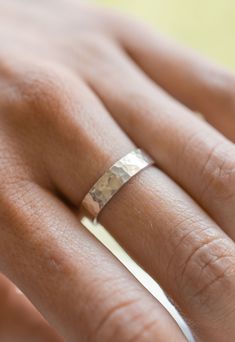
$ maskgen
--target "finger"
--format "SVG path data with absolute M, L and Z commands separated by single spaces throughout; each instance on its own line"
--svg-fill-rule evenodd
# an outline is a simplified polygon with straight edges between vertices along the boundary
M 1 341 L 31 341 L 36 339 L 45 341 L 46 342 L 58 342 L 62 340 L 48 324 L 19 290 L 8 280 L 2 275 L 0 275 L 0 300 L 1 304 L 0 315 L 0 337 Z
M 193 110 L 202 113 L 210 123 L 217 128 L 231 140 L 235 141 L 235 78 L 233 73 L 226 70 L 225 68 L 218 66 L 202 57 L 189 49 L 184 48 L 155 32 L 146 25 L 142 25 L 134 21 L 126 20 L 121 26 L 120 21 L 117 30 L 121 43 L 128 53 L 149 76 L 158 84 L 174 97 Z
M 93 88 L 118 123 L 138 146 L 142 146 L 146 150 L 155 158 L 158 166 L 168 174 L 205 208 L 214 219 L 231 237 L 235 240 L 235 215 L 234 211 L 235 203 L 235 146 L 207 123 L 197 117 L 189 110 L 174 100 L 142 74 L 140 70 L 117 49 L 113 48 L 110 59 L 115 66 L 113 71 L 108 67 L 103 66 L 101 70 L 107 74 L 104 78 L 97 67 L 96 74 L 87 76 Z
M 132 339 L 150 340 L 182 340 L 183 336 L 175 322 L 160 304 L 101 246 L 78 222 L 77 218 L 53 193 L 66 196 L 70 201 L 80 196 L 90 173 L 95 172 L 92 168 L 107 162 L 107 151 L 102 154 L 97 149 L 97 144 L 104 143 L 101 127 L 111 129 L 114 120 L 99 116 L 100 127 L 91 121 L 91 108 L 94 98 L 81 83 L 69 78 L 66 73 L 56 81 L 53 73 L 43 74 L 27 73 L 31 79 L 23 78 L 24 87 L 19 81 L 17 111 L 11 108 L 11 115 L 2 117 L 1 146 L 1 159 L 0 176 L 1 180 L 0 215 L 1 220 L 0 241 L 0 269 L 15 282 L 45 317 L 67 341 L 109 341 L 113 338 L 118 341 L 124 341 Z M 90 162 L 93 155 L 86 154 L 85 146 L 95 154 L 94 163 Z M 77 177 L 81 177 L 84 181 L 75 184 Z M 79 131 L 82 121 L 85 129 Z M 67 194 L 68 190 L 73 195 L 69 198 Z M 94 107 L 92 111 L 97 113 L 98 108 Z

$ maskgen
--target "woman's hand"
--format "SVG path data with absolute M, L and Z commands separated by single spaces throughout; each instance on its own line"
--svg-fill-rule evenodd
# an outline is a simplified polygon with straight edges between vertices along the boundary
M 127 183 L 101 212 L 100 221 L 153 278 L 160 283 L 179 308 L 200 340 L 211 341 L 235 341 L 235 246 L 235 147 L 235 115 L 234 76 L 187 51 L 167 41 L 143 25 L 109 11 L 63 0 L 33 1 L 0 0 L 1 30 L 0 71 L 0 270 L 17 284 L 50 323 L 66 341 L 182 341 L 184 336 L 168 313 L 127 271 L 114 257 L 83 228 L 76 216 L 81 201 L 92 185 L 114 162 L 133 149 L 135 144 L 145 149 L 155 160 L 157 166 L 146 169 Z M 204 114 L 210 124 L 193 115 L 194 110 Z

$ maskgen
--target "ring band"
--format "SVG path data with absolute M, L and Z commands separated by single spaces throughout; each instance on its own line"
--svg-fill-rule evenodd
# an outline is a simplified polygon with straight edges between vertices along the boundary
M 142 170 L 154 163 L 153 159 L 142 150 L 137 148 L 126 155 L 113 164 L 98 180 L 92 187 L 82 201 L 81 205 L 88 213 L 94 222 L 97 222 L 97 218 L 99 214 L 104 207 L 111 199 L 121 188 L 124 184 L 128 182 L 131 178 Z

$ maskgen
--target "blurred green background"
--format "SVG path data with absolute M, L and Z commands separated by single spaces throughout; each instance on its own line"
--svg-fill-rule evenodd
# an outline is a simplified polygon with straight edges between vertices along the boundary
M 96 0 L 96 2 L 102 4 L 114 7 L 128 12 L 150 23 L 159 30 L 195 49 L 214 60 L 235 70 L 235 45 L 234 41 L 235 29 L 235 0 L 131 0 L 127 1 L 123 0 Z

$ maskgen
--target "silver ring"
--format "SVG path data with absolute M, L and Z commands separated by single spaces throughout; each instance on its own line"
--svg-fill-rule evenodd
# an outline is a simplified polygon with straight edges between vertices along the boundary
M 82 201 L 81 206 L 87 211 L 94 222 L 97 222 L 97 218 L 99 214 L 104 207 L 111 199 L 121 188 L 127 182 L 134 176 L 142 170 L 154 163 L 153 159 L 142 150 L 140 149 L 135 149 L 120 159 L 111 166 L 98 180 L 92 187 Z

